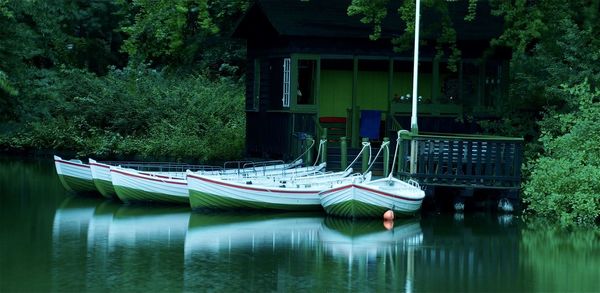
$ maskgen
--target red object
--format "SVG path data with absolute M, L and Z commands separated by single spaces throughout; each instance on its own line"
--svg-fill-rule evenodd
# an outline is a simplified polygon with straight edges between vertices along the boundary
M 344 117 L 320 117 L 319 120 L 322 123 L 346 123 L 346 118 Z

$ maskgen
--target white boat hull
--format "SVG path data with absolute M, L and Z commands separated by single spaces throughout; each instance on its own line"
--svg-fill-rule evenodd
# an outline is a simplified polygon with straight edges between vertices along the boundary
M 185 204 L 189 203 L 189 199 L 186 180 L 178 178 L 169 178 L 164 176 L 145 174 L 132 170 L 115 167 L 111 167 L 110 172 L 114 189 L 119 199 L 125 202 L 134 202 L 138 201 L 145 202 L 156 202 L 179 203 Z
M 55 168 L 61 182 L 67 190 L 78 192 L 93 192 L 97 190 L 93 183 L 90 166 L 78 160 L 64 160 L 58 156 L 54 156 Z
M 384 178 L 365 183 L 350 183 L 336 186 L 320 193 L 320 202 L 327 213 L 333 215 L 338 216 L 355 218 L 362 217 L 382 217 L 387 210 L 392 210 L 396 214 L 412 215 L 420 209 L 425 194 L 421 189 L 396 179 Z

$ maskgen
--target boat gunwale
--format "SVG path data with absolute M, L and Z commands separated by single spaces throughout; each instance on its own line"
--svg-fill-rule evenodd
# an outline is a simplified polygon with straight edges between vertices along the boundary
M 210 183 L 218 184 L 232 188 L 248 190 L 256 191 L 261 192 L 273 192 L 293 194 L 304 194 L 309 195 L 318 194 L 321 190 L 304 191 L 288 190 L 294 187 L 278 188 L 277 187 L 271 188 L 266 188 L 250 187 L 246 185 L 242 185 L 241 183 L 229 183 L 219 179 L 214 179 L 205 177 L 201 175 L 194 175 L 188 173 L 187 177 Z
M 57 163 L 60 163 L 74 166 L 79 167 L 86 168 L 90 168 L 90 166 L 88 164 L 80 163 L 73 162 L 62 159 L 55 159 L 53 160 Z
M 390 197 L 398 199 L 417 202 L 418 201 L 422 201 L 424 197 L 418 198 L 412 198 L 401 196 L 378 190 L 364 186 L 359 185 L 355 183 L 349 183 L 351 184 L 347 184 L 333 188 L 325 190 L 320 193 L 321 194 L 319 195 L 324 197 L 330 195 L 335 192 L 343 190 L 350 188 L 356 188 L 376 193 L 381 195 Z
M 122 175 L 141 179 L 171 184 L 182 185 L 187 185 L 186 180 L 184 179 L 170 178 L 170 180 L 158 179 L 153 177 L 159 177 L 157 178 L 166 177 L 164 176 L 157 176 L 140 173 L 133 174 L 133 172 L 130 172 L 126 170 L 114 168 L 110 168 L 110 172 L 114 172 Z M 183 182 L 170 181 L 172 180 L 180 180 Z M 114 182 L 113 185 L 115 185 Z

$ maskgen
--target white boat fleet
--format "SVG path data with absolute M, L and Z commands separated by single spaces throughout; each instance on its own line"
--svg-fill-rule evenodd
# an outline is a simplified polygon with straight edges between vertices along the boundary
M 232 211 L 253 209 L 294 211 L 299 210 L 322 210 L 331 215 L 353 218 L 370 217 L 381 217 L 386 211 L 391 210 L 396 214 L 413 215 L 419 210 L 425 194 L 416 182 L 405 182 L 391 176 L 373 180 L 370 172 L 354 174 L 352 168 L 339 172 L 325 172 L 325 163 L 319 165 L 303 167 L 301 159 L 288 164 L 278 162 L 248 163 L 238 163 L 236 168 L 220 168 L 182 164 L 115 162 L 101 162 L 91 159 L 87 164 L 79 160 L 66 160 L 54 155 L 55 167 L 60 180 L 66 189 L 77 192 L 97 192 L 107 198 L 114 198 L 126 202 L 148 202 L 182 204 L 188 205 L 195 210 L 225 210 Z

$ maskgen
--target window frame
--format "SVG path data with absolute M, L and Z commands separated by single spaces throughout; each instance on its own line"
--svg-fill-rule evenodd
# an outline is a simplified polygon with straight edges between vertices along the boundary
M 310 54 L 292 54 L 291 57 L 291 93 L 290 91 L 291 101 L 290 110 L 297 113 L 317 113 L 319 106 L 320 76 L 320 72 L 321 68 L 320 59 L 321 61 L 320 55 Z M 298 88 L 299 66 L 299 60 L 312 60 L 316 62 L 315 67 L 314 86 L 313 90 L 314 98 L 314 104 L 298 104 L 298 94 L 297 96 Z

